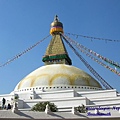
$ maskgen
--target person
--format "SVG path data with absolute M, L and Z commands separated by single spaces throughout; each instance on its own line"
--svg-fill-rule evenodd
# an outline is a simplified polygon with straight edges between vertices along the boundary
M 11 106 L 8 102 L 7 110 L 12 108 L 11 107 Z
M 4 97 L 2 100 L 2 107 L 4 110 L 5 106 L 6 100 Z

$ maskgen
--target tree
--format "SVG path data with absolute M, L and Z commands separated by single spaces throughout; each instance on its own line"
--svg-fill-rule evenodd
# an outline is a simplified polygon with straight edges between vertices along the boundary
M 86 113 L 87 111 L 86 107 L 82 104 L 82 106 L 75 107 L 77 108 L 75 109 L 81 113 Z
M 49 107 L 52 112 L 56 112 L 58 110 L 56 105 L 54 103 L 46 102 L 41 102 L 37 103 L 37 104 L 33 106 L 31 110 L 33 111 L 37 111 L 41 112 L 45 111 L 45 110 L 47 103 Z

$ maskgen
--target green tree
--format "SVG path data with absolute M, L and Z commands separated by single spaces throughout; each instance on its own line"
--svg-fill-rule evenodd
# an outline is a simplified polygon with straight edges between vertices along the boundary
M 33 106 L 31 110 L 33 111 L 37 111 L 41 112 L 45 111 L 45 110 L 47 103 L 49 107 L 52 112 L 56 112 L 58 110 L 56 105 L 54 103 L 46 102 L 41 102 L 37 103 L 37 104 Z
M 87 111 L 86 107 L 82 104 L 82 106 L 75 107 L 77 108 L 75 109 L 81 113 L 86 113 Z

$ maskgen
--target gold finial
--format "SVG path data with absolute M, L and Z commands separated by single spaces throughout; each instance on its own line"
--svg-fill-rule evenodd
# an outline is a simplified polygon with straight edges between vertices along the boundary
M 62 32 L 63 34 L 63 25 L 59 20 L 57 15 L 56 15 L 53 22 L 51 24 L 50 34 L 52 35 L 59 34 L 59 32 Z

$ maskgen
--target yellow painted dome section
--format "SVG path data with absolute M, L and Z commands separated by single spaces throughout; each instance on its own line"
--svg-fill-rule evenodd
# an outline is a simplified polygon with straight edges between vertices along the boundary
M 18 83 L 15 89 L 16 90 L 32 87 L 41 86 L 49 86 L 47 87 L 54 86 L 60 86 L 64 85 L 63 86 L 67 85 L 76 86 L 86 86 L 102 88 L 101 86 L 95 79 L 85 72 L 73 66 L 71 66 L 63 64 L 51 64 L 53 65 L 49 65 L 43 66 L 39 68 L 32 72 L 28 75 L 22 80 Z

